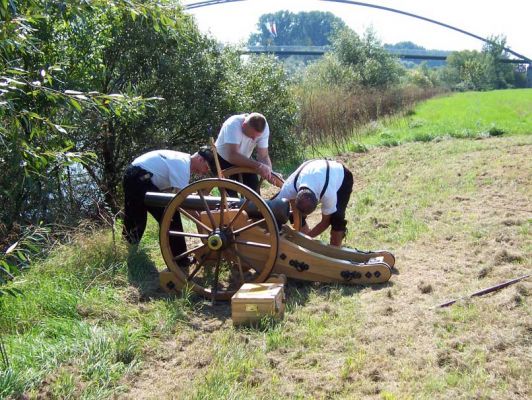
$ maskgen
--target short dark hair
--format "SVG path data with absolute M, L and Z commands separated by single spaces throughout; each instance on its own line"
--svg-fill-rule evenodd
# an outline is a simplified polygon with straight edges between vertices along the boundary
M 266 126 L 266 119 L 263 115 L 259 113 L 253 112 L 246 116 L 246 120 L 245 118 L 246 123 L 258 132 L 263 132 Z
M 217 173 L 216 162 L 215 164 L 214 154 L 212 150 L 209 146 L 201 146 L 199 150 L 198 149 L 198 154 L 207 162 L 210 168 L 212 173 L 216 174 Z
M 304 187 L 299 189 L 295 201 L 296 208 L 304 215 L 308 215 L 314 211 L 318 205 L 318 201 L 317 197 L 313 191 L 308 188 Z

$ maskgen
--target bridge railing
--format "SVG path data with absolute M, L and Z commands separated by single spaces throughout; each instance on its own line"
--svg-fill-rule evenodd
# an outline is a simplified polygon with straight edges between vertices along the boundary
M 248 46 L 240 49 L 241 54 L 263 54 L 286 55 L 311 55 L 320 56 L 332 49 L 328 46 L 274 46 Z M 437 52 L 440 54 L 428 54 L 422 50 L 410 49 L 388 49 L 389 52 L 402 59 L 419 60 L 440 60 L 445 61 L 448 55 L 452 53 L 451 51 L 447 52 Z M 528 64 L 528 61 L 523 59 L 518 59 L 502 58 L 498 60 L 503 63 L 524 64 Z

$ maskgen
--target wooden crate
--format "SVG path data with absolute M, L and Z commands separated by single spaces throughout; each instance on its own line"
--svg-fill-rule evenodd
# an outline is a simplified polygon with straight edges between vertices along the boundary
M 283 317 L 285 308 L 284 283 L 261 283 L 257 284 L 249 283 L 245 283 L 233 296 L 231 300 L 232 316 L 233 324 L 238 325 L 247 325 L 257 323 L 262 319 L 266 317 L 272 317 L 278 319 Z

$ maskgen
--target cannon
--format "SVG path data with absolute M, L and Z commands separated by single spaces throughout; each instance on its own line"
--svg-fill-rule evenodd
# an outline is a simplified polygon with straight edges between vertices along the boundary
M 330 246 L 298 232 L 298 216 L 296 210 L 292 210 L 295 223 L 289 224 L 290 204 L 284 199 L 265 200 L 254 191 L 237 181 L 224 178 L 209 178 L 193 182 L 176 194 L 147 192 L 144 203 L 153 207 L 166 207 L 160 225 L 160 245 L 163 258 L 168 268 L 161 276 L 161 286 L 168 291 L 178 290 L 187 286 L 197 293 L 213 300 L 228 300 L 245 283 L 261 283 L 266 281 L 272 273 L 283 274 L 290 278 L 311 281 L 352 284 L 371 284 L 384 283 L 390 279 L 395 260 L 394 255 L 387 251 L 363 251 L 342 247 Z M 187 244 L 187 250 L 181 254 L 173 254 L 170 245 L 171 237 L 184 237 Z M 171 222 L 177 213 L 183 221 L 183 231 L 170 230 Z M 222 172 L 225 178 L 251 171 L 244 168 L 231 168 Z M 186 257 L 189 265 L 184 266 L 181 262 Z

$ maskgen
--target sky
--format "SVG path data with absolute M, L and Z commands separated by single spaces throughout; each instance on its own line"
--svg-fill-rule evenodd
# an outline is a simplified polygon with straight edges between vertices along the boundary
M 348 26 L 361 35 L 369 28 L 373 28 L 382 43 L 396 43 L 402 41 L 411 41 L 428 49 L 447 50 L 480 50 L 483 43 L 476 39 L 440 26 L 398 14 L 372 8 L 315 0 L 248 0 L 205 7 L 186 11 L 194 16 L 200 30 L 209 34 L 221 42 L 237 44 L 246 41 L 250 34 L 256 31 L 259 17 L 263 14 L 286 10 L 296 13 L 302 11 L 329 11 L 342 19 Z M 532 59 L 532 0 L 367 0 L 363 2 L 392 8 L 420 15 L 461 29 L 485 38 L 491 35 L 504 35 L 507 39 L 507 47 L 520 54 Z M 183 0 L 182 4 L 196 3 L 200 0 Z

